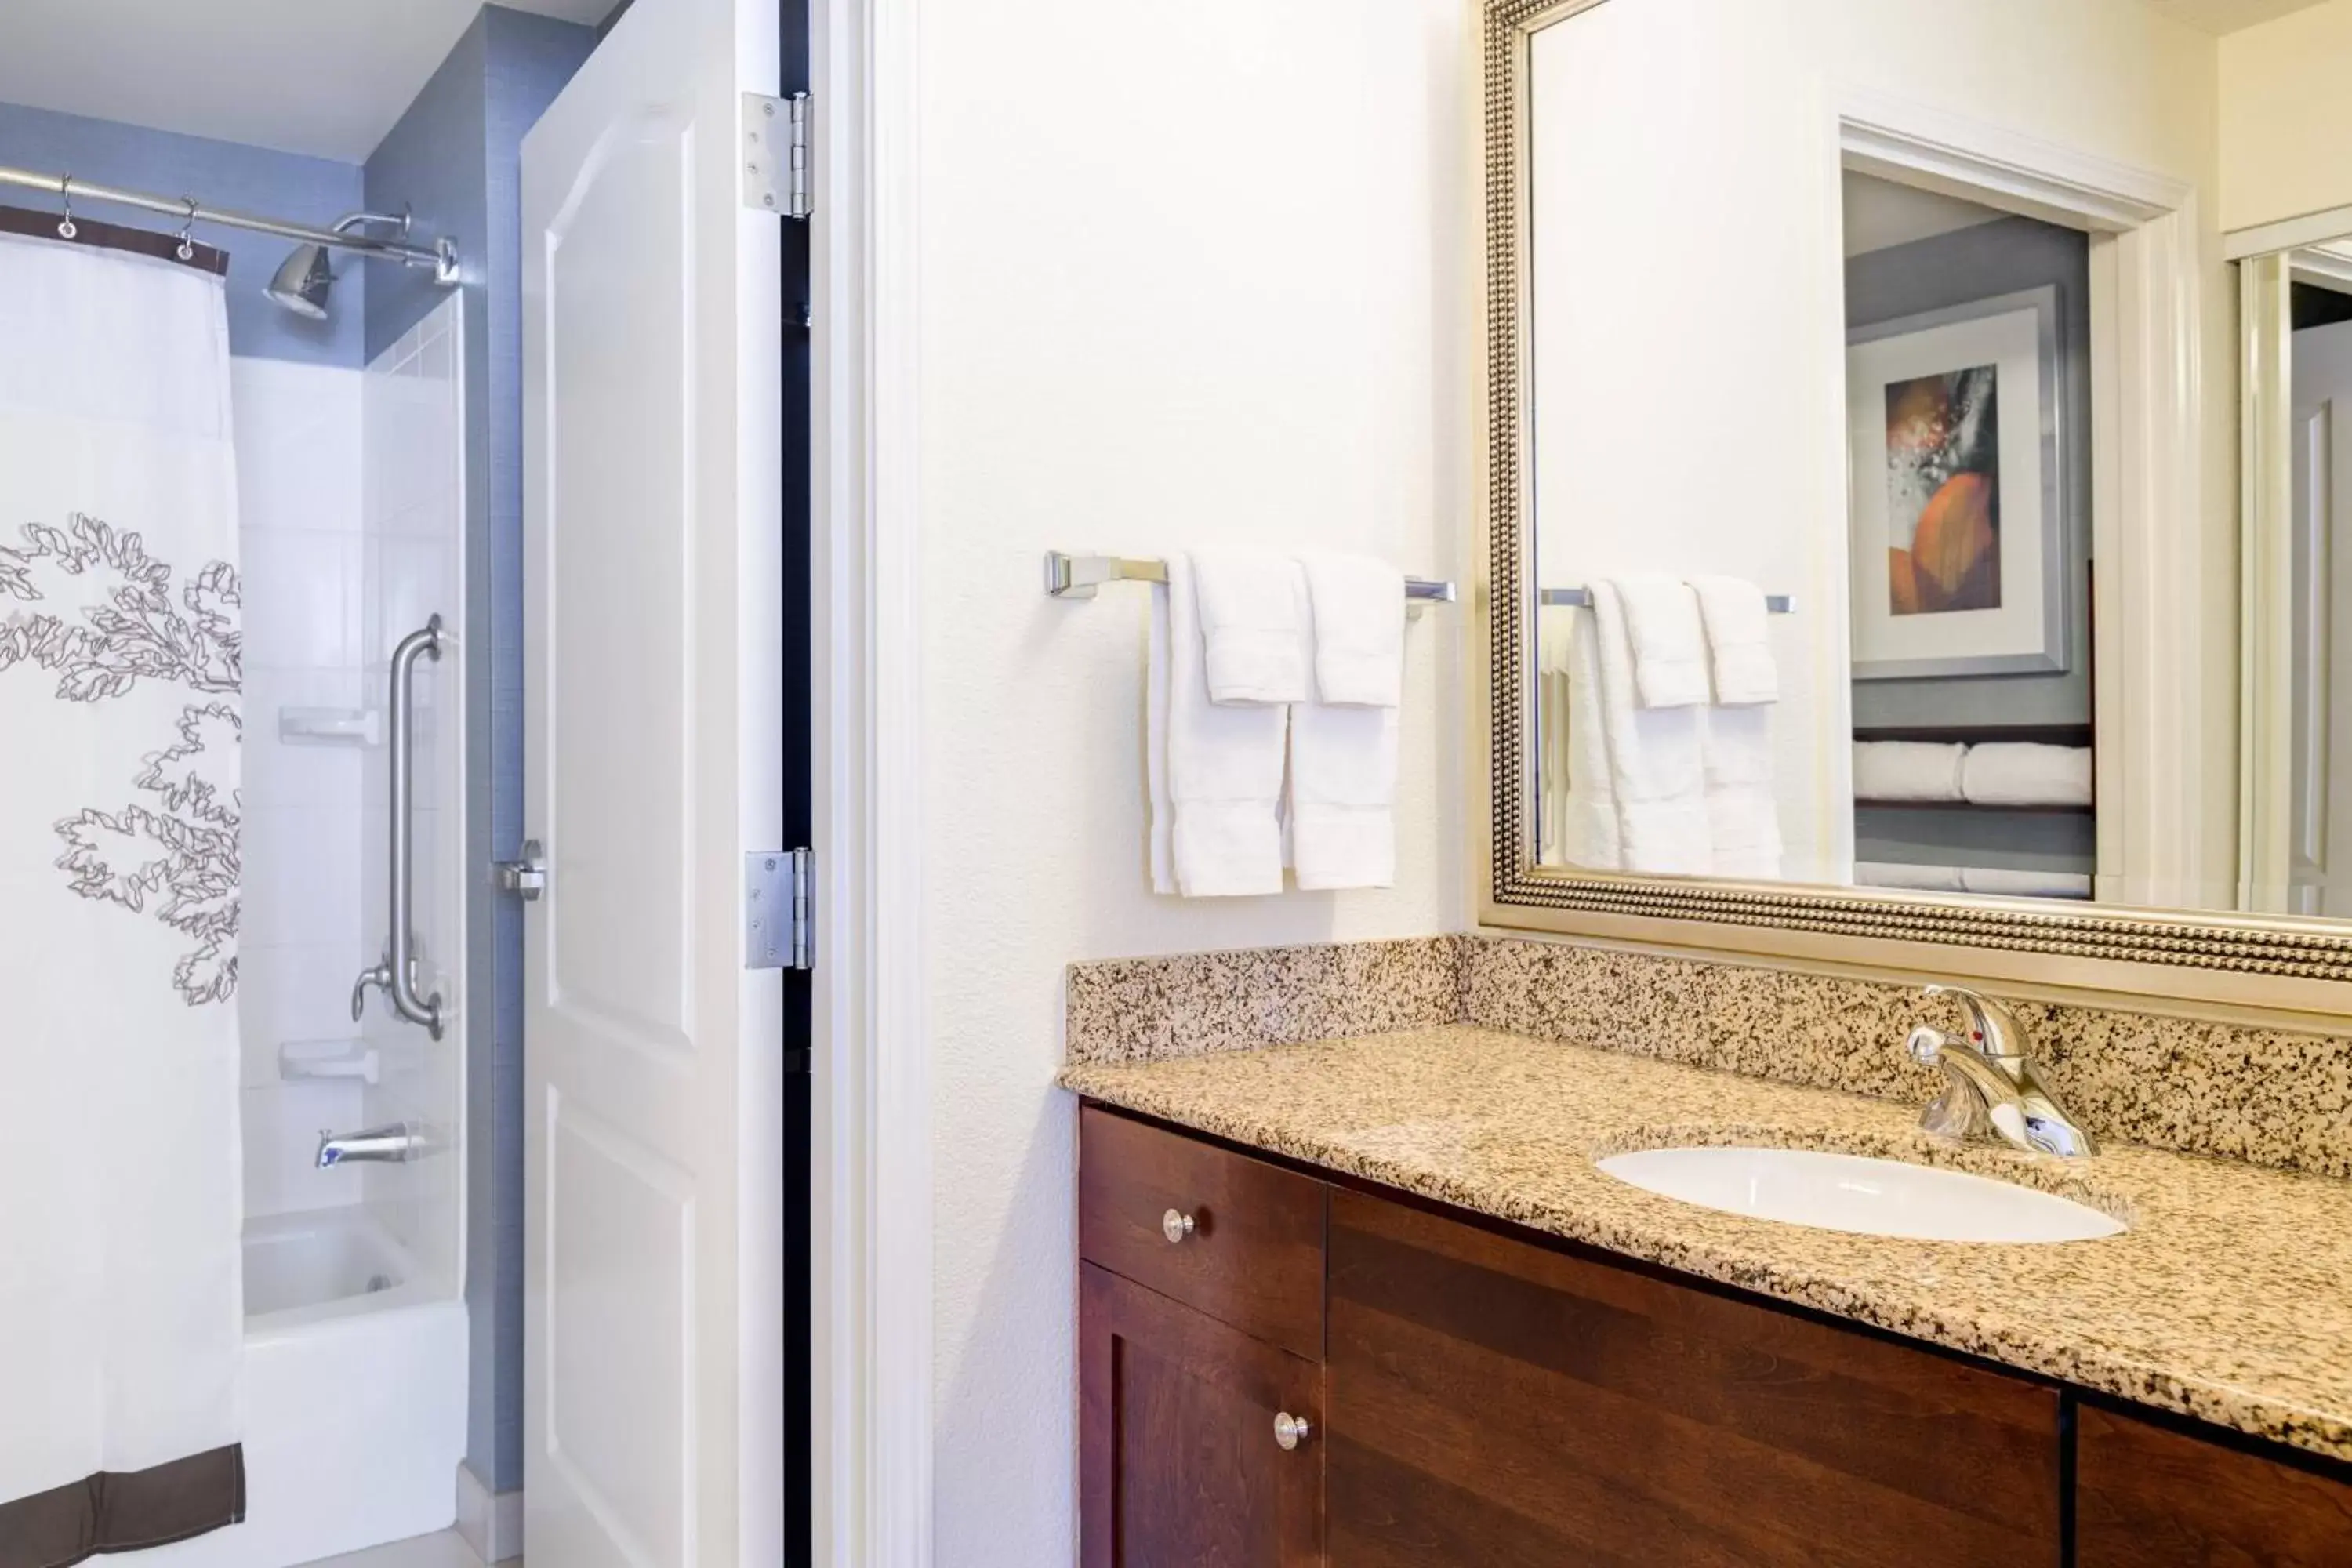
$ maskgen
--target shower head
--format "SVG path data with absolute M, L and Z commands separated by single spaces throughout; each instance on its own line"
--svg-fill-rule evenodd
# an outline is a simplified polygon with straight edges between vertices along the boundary
M 325 247 L 313 243 L 298 246 L 279 267 L 267 289 L 268 297 L 294 313 L 314 320 L 324 320 L 328 314 L 327 302 L 333 278 Z

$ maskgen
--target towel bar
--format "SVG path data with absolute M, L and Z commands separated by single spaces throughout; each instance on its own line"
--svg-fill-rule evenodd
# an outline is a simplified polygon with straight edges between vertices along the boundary
M 1545 607 L 1590 607 L 1591 603 L 1590 588 L 1549 588 L 1541 590 L 1540 602 Z M 1766 609 L 1772 614 L 1792 614 L 1795 607 L 1794 596 L 1788 595 L 1767 595 L 1765 598 Z
M 1103 555 L 1076 555 L 1056 551 L 1045 555 L 1045 593 L 1059 598 L 1092 598 L 1102 583 L 1118 581 L 1166 582 L 1168 575 L 1163 560 L 1126 558 Z M 1454 603 L 1457 597 L 1454 582 L 1407 577 L 1404 584 L 1404 598 L 1412 603 Z

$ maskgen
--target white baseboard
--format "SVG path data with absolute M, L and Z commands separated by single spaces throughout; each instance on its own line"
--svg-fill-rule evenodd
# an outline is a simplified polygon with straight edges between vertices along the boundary
M 482 1562 L 492 1565 L 519 1559 L 523 1555 L 523 1493 L 520 1489 L 493 1494 L 463 1461 L 457 1469 L 457 1531 Z

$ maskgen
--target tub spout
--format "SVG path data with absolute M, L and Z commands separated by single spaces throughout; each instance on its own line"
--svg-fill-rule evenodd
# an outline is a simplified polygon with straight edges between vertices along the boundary
M 341 1135 L 322 1131 L 316 1160 L 317 1168 L 326 1169 L 346 1162 L 405 1162 L 425 1152 L 425 1139 L 405 1122 L 399 1122 Z

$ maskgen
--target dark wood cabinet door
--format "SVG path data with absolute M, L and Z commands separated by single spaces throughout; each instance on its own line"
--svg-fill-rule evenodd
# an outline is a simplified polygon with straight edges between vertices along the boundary
M 1322 1563 L 1322 1368 L 1089 1263 L 1080 1265 L 1081 1562 L 1084 1568 L 1312 1568 Z M 1276 1441 L 1278 1414 L 1307 1422 L 1308 1435 L 1287 1450 Z
M 2077 1412 L 2077 1568 L 2342 1568 L 2352 1563 L 2352 1483 L 2331 1473 L 2247 1452 L 2087 1404 Z
M 1727 1568 L 1733 1564 L 1798 1568 L 2012 1568 L 2062 1561 L 2060 1401 L 2057 1390 L 1797 1316 L 1551 1250 L 1351 1191 L 1335 1191 L 1330 1205 L 1327 1479 L 1331 1568 L 1422 1568 L 1453 1563 L 1491 1568 Z

